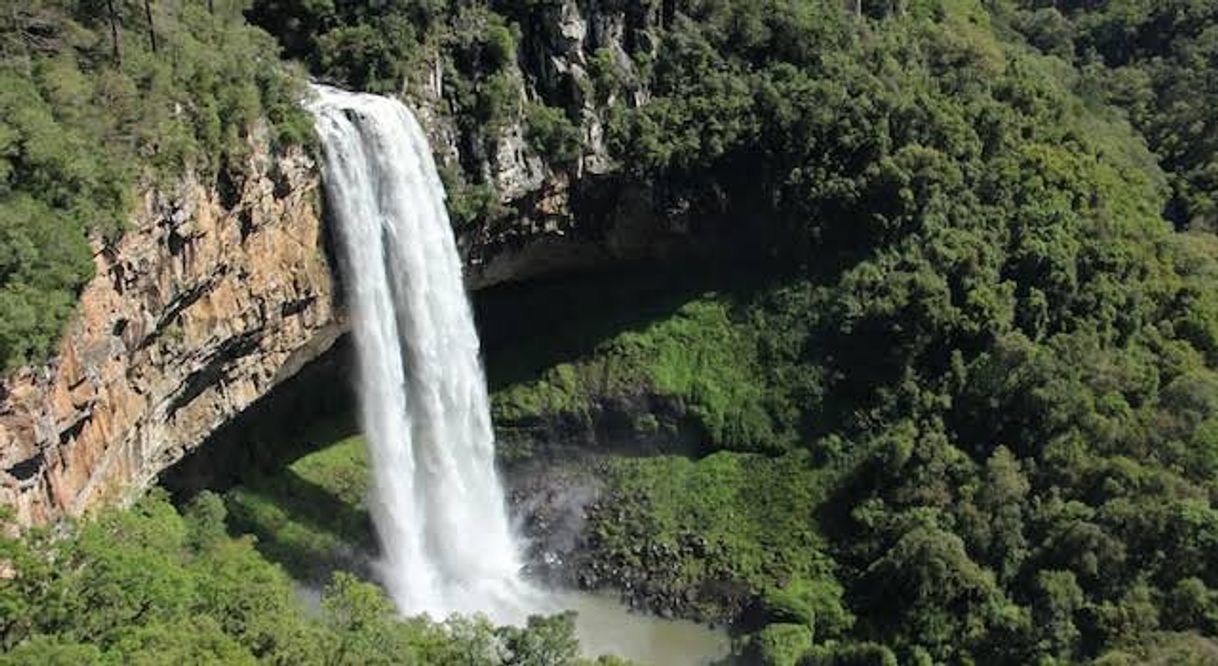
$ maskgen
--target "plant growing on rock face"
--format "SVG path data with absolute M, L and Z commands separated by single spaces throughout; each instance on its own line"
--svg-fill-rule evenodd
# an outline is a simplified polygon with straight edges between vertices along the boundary
M 479 224 L 485 224 L 501 219 L 510 212 L 502 203 L 494 187 L 488 183 L 469 183 L 458 168 L 444 165 L 439 167 L 439 173 L 444 185 L 447 197 L 446 201 L 451 221 L 455 229 L 462 231 Z
M 505 124 L 518 116 L 522 94 L 519 74 L 513 65 L 516 51 L 516 39 L 514 33 L 501 16 L 480 6 L 464 7 L 453 16 L 450 27 L 440 37 L 446 84 L 444 93 L 451 105 L 454 122 L 466 136 L 485 144 L 494 140 Z
M 240 163 L 250 145 L 250 130 L 263 118 L 270 120 L 273 140 L 288 145 L 311 133 L 307 115 L 297 106 L 302 82 L 277 62 L 274 44 L 268 36 L 239 22 L 211 16 L 202 6 L 188 3 L 177 11 L 156 13 L 156 53 L 148 39 L 126 39 L 119 59 L 118 41 L 111 41 L 126 23 L 134 36 L 149 29 L 149 3 L 108 3 L 47 0 L 14 8 L 0 17 L 0 36 L 4 46 L 0 60 L 0 368 L 42 360 L 53 348 L 93 267 L 91 239 L 105 244 L 123 231 L 138 180 L 161 185 L 192 169 L 206 181 L 225 163 Z
M 588 61 L 588 72 L 596 98 L 597 104 L 606 104 L 621 90 L 623 83 L 623 74 L 612 50 L 608 48 L 599 48 Z
M 476 85 L 476 99 L 473 109 L 474 118 L 479 122 L 481 135 L 489 140 L 496 137 L 507 124 L 518 115 L 520 106 L 520 87 L 518 79 L 511 71 L 503 70 L 492 74 Z
M 529 105 L 525 116 L 526 126 L 526 138 L 535 149 L 550 163 L 561 168 L 569 168 L 575 164 L 582 152 L 582 135 L 579 128 L 562 109 L 535 103 Z

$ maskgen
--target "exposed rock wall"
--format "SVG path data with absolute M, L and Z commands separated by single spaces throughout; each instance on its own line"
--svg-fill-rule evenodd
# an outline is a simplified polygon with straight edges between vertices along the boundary
M 272 157 L 264 147 L 255 149 L 241 173 L 209 184 L 187 177 L 171 192 L 152 189 L 144 192 L 128 231 L 115 245 L 96 251 L 96 276 L 84 289 L 78 310 L 52 363 L 15 372 L 0 382 L 0 505 L 11 506 L 21 524 L 40 523 L 82 514 L 103 503 L 119 501 L 146 488 L 161 471 L 266 392 L 329 347 L 342 330 L 317 202 L 320 192 L 316 165 L 301 151 Z
M 472 289 L 572 270 L 582 270 L 629 262 L 665 259 L 696 250 L 688 218 L 675 212 L 679 207 L 648 185 L 626 178 L 610 153 L 605 138 L 608 109 L 619 102 L 635 107 L 649 99 L 631 54 L 654 51 L 664 16 L 663 9 L 607 0 L 566 0 L 530 6 L 524 17 L 516 16 L 520 32 L 516 59 L 509 64 L 520 107 L 489 138 L 478 131 L 462 133 L 447 103 L 439 53 L 429 54 L 429 62 L 406 87 L 405 96 L 426 127 L 440 163 L 454 170 L 464 169 L 492 186 L 505 214 L 461 230 L 460 243 L 466 261 L 468 282 Z M 577 120 L 580 136 L 580 153 L 573 162 L 556 164 L 529 142 L 526 107 L 532 103 L 558 108 Z M 589 71 L 592 59 L 607 52 L 622 80 L 632 82 L 603 99 L 596 99 Z
M 318 169 L 303 151 L 274 156 L 262 144 L 237 173 L 213 183 L 186 178 L 171 191 L 147 188 L 126 234 L 114 246 L 96 248 L 96 277 L 85 287 L 76 316 L 51 363 L 18 371 L 0 379 L 0 506 L 12 507 L 20 524 L 44 523 L 138 494 L 168 468 L 284 380 L 328 349 L 345 329 L 337 289 L 326 255 Z M 589 58 L 606 48 L 627 78 L 634 68 L 630 53 L 654 49 L 653 30 L 663 19 L 661 9 L 641 10 L 599 0 L 569 0 L 537 8 L 536 20 L 527 21 L 516 65 L 521 100 L 579 110 L 583 150 L 575 164 L 551 165 L 529 145 L 523 116 L 505 124 L 487 147 L 461 135 L 444 102 L 442 69 L 433 62 L 405 90 L 443 164 L 475 162 L 495 189 L 506 214 L 458 232 L 470 289 L 611 264 L 665 258 L 696 248 L 687 218 L 647 186 L 621 177 L 604 144 L 604 100 L 587 99 Z M 630 105 L 645 102 L 647 90 L 632 88 Z

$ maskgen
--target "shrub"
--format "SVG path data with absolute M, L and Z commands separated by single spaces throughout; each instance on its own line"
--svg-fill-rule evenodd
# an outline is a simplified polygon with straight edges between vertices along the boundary
M 542 156 L 554 165 L 569 166 L 579 158 L 582 148 L 582 138 L 580 130 L 567 116 L 563 110 L 541 104 L 531 104 L 526 115 L 526 137 Z

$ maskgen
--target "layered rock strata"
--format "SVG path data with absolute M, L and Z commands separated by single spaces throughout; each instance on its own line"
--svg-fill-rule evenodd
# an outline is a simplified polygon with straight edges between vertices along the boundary
M 314 161 L 300 150 L 273 156 L 264 146 L 254 149 L 242 168 L 227 171 L 214 183 L 186 177 L 170 191 L 147 187 L 125 234 L 113 245 L 95 248 L 96 275 L 83 290 L 76 315 L 51 362 L 12 373 L 0 383 L 0 505 L 11 507 L 19 524 L 35 524 L 80 515 L 102 504 L 120 501 L 145 489 L 157 475 L 255 400 L 328 348 L 343 330 L 319 212 L 319 183 Z

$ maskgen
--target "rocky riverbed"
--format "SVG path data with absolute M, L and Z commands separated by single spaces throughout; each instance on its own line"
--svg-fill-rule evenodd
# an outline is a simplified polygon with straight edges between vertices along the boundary
M 527 565 L 530 576 L 552 587 L 614 593 L 630 608 L 668 618 L 682 618 L 714 625 L 728 625 L 742 618 L 756 600 L 749 587 L 729 574 L 690 576 L 687 562 L 707 560 L 715 546 L 693 531 L 679 535 L 676 544 L 655 540 L 649 528 L 645 498 L 628 496 L 612 484 L 613 457 L 571 452 L 569 456 L 515 466 L 507 474 L 509 502 L 520 531 L 527 539 Z

